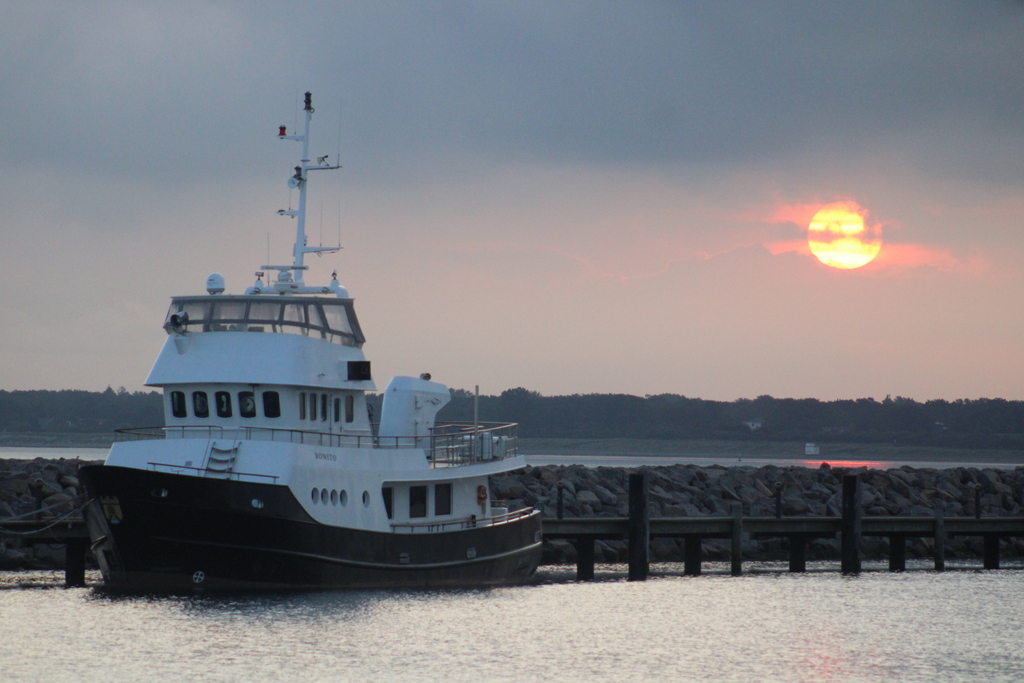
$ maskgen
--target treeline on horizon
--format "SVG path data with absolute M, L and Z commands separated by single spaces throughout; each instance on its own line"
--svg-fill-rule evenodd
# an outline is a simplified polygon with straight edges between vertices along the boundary
M 479 420 L 518 422 L 520 437 L 571 438 L 699 439 L 720 440 L 834 442 L 978 448 L 1024 448 L 1024 402 L 995 399 L 931 400 L 923 403 L 905 397 L 824 401 L 816 399 L 779 399 L 768 395 L 728 402 L 665 394 L 641 397 L 621 394 L 598 394 L 547 396 L 522 388 L 512 388 L 496 396 L 479 396 Z M 452 402 L 441 411 L 440 420 L 473 420 L 474 395 L 466 390 L 452 390 Z
M 768 396 L 724 402 L 667 394 L 641 397 L 621 394 L 545 396 L 520 387 L 479 398 L 479 420 L 490 422 L 518 422 L 521 438 L 618 438 L 684 440 L 688 439 L 870 443 L 948 447 L 1024 449 L 1024 401 L 993 399 L 916 401 L 905 397 L 824 401 L 813 399 L 780 399 Z M 129 427 L 163 425 L 162 395 L 158 392 L 132 392 L 108 388 L 104 391 L 0 391 L 0 432 L 36 432 L 101 433 Z M 469 391 L 453 389 L 451 402 L 439 413 L 439 420 L 472 421 L 475 396 Z M 373 396 L 374 414 L 380 416 L 380 396 Z

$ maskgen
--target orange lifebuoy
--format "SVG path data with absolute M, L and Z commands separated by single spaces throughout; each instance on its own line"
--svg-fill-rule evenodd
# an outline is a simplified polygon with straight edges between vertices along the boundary
M 484 504 L 487 499 L 487 487 L 483 485 L 479 485 L 477 491 L 477 496 L 478 504 Z

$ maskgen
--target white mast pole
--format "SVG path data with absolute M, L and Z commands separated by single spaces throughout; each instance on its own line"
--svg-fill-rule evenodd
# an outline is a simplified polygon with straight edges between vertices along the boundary
M 299 181 L 299 204 L 297 218 L 297 230 L 296 243 L 294 249 L 294 278 L 298 284 L 303 285 L 304 256 L 306 243 L 305 227 L 307 178 L 306 168 L 309 162 L 309 137 L 311 117 L 314 111 L 311 102 L 311 92 L 305 92 L 305 124 L 302 139 L 303 148 L 300 166 L 296 168 L 296 176 Z
M 299 205 L 297 209 L 278 210 L 279 215 L 297 218 L 296 239 L 293 251 L 293 262 L 292 266 L 266 265 L 262 269 L 271 269 L 279 271 L 278 280 L 265 293 L 290 293 L 294 294 L 309 293 L 325 294 L 333 293 L 342 298 L 348 298 L 347 290 L 337 283 L 336 273 L 330 287 L 306 287 L 304 283 L 304 254 L 309 253 L 328 253 L 337 251 L 342 247 L 307 247 L 305 227 L 308 170 L 334 170 L 340 168 L 340 164 L 328 165 L 326 156 L 319 158 L 317 163 L 310 163 L 309 154 L 309 142 L 311 119 L 313 112 L 311 92 L 305 92 L 305 123 L 303 135 L 288 135 L 285 126 L 279 126 L 278 139 L 302 142 L 302 154 L 299 165 L 295 167 L 295 173 L 289 178 L 288 185 L 293 189 L 299 189 Z M 264 287 L 260 279 L 247 293 L 263 293 Z

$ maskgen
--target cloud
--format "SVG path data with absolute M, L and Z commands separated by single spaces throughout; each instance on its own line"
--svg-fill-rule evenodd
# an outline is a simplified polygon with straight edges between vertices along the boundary
M 465 387 L 484 377 L 497 390 L 519 384 L 546 391 L 675 391 L 695 395 L 954 395 L 960 392 L 1021 393 L 1024 368 L 999 369 L 987 359 L 1024 357 L 1020 316 L 1024 169 L 1023 11 L 1018 3 L 886 2 L 587 3 L 523 1 L 260 4 L 233 0 L 202 4 L 100 1 L 87 4 L 39 2 L 0 5 L 0 102 L 6 117 L 0 132 L 0 267 L 21 289 L 1 305 L 7 325 L 0 355 L 5 388 L 139 386 L 164 335 L 159 324 L 169 295 L 201 291 L 207 273 L 218 270 L 238 292 L 265 257 L 268 232 L 274 261 L 288 253 L 295 225 L 273 213 L 286 205 L 296 145 L 275 139 L 278 124 L 295 125 L 295 102 L 307 88 L 315 93 L 314 154 L 341 152 L 344 169 L 317 179 L 310 195 L 310 240 L 316 243 L 321 202 L 331 240 L 340 214 L 343 253 L 310 261 L 309 281 L 324 282 L 335 267 L 357 300 L 377 368 L 416 373 L 434 366 Z M 852 199 L 881 217 L 884 241 L 880 257 L 860 271 L 843 273 L 819 265 L 807 252 L 806 227 L 818 207 Z M 95 310 L 103 327 L 88 326 Z

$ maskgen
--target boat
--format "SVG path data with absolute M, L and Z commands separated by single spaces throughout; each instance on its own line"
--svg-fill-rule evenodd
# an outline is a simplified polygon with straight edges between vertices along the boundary
M 512 510 L 491 496 L 488 477 L 524 467 L 513 423 L 439 422 L 436 415 L 450 400 L 450 389 L 427 375 L 393 377 L 382 394 L 379 423 L 374 422 L 368 395 L 377 391 L 352 298 L 334 273 L 328 286 L 306 285 L 306 254 L 338 251 L 340 246 L 308 246 L 305 233 L 306 195 L 311 172 L 338 169 L 325 158 L 309 156 L 312 94 L 305 93 L 304 133 L 292 135 L 281 125 L 277 138 L 301 143 L 301 156 L 287 184 L 298 193 L 298 208 L 277 212 L 297 222 L 292 264 L 262 266 L 244 294 L 227 294 L 223 275 L 208 276 L 205 295 L 173 296 L 163 324 L 167 337 L 145 383 L 162 391 L 164 426 L 120 429 L 103 464 L 79 469 L 89 500 L 84 514 L 106 589 L 117 592 L 194 592 L 389 587 L 487 586 L 529 583 L 541 558 L 540 512 L 533 509 Z

